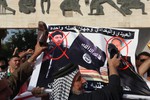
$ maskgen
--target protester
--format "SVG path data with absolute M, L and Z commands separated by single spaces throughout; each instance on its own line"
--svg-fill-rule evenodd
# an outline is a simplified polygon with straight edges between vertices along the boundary
M 18 93 L 20 88 L 23 84 L 29 77 L 32 73 L 33 69 L 33 66 L 32 65 L 35 60 L 38 56 L 38 55 L 42 54 L 40 53 L 48 47 L 44 46 L 40 46 L 39 43 L 38 41 L 35 47 L 35 50 L 32 56 L 24 63 L 17 69 L 12 74 L 7 80 L 5 78 L 0 80 L 0 100 L 8 100 L 10 98 L 12 100 Z
M 31 49 L 30 48 L 26 50 L 19 51 L 19 48 L 17 47 L 14 49 L 13 56 L 18 55 L 20 58 L 20 63 L 24 63 L 29 57 L 30 56 L 32 55 L 34 51 Z
M 144 76 L 144 74 L 147 73 L 150 68 L 150 58 L 149 58 L 146 60 L 140 65 L 139 69 L 139 73 L 143 78 Z M 148 74 L 146 78 L 145 76 L 146 79 L 150 81 L 150 76 Z
M 140 53 L 139 53 L 137 57 L 138 57 L 139 62 L 139 66 L 146 60 L 149 58 L 150 58 L 150 53 L 149 53 L 145 51 L 144 51 Z
M 33 54 L 33 50 L 32 49 L 24 50 L 20 52 L 19 52 L 18 48 L 15 48 L 14 52 L 12 56 L 9 61 L 9 69 L 7 71 L 7 76 L 10 77 L 13 72 L 18 68 L 19 68 L 21 64 L 25 62 L 28 58 L 27 59 L 27 55 L 32 54 Z M 28 79 L 27 82 L 24 83 L 20 89 L 19 93 L 17 94 L 19 95 L 27 90 L 28 85 L 29 81 Z
M 20 57 L 18 55 L 14 55 L 10 57 L 8 64 L 9 64 L 7 72 L 8 73 L 8 77 L 17 69 L 20 67 Z
M 146 79 L 150 80 L 150 54 L 147 52 L 141 52 L 138 56 L 138 63 L 139 61 L 138 65 L 139 63 L 138 67 L 138 71 L 141 76 L 146 78 Z M 146 76 L 146 74 L 147 74 L 147 75 Z
M 71 63 L 65 66 L 60 70 L 56 73 L 55 74 L 55 79 L 52 85 L 52 91 L 50 94 L 50 100 L 121 100 L 122 98 L 122 88 L 120 85 L 120 79 L 118 75 L 117 68 L 118 67 L 120 62 L 120 58 L 119 57 L 118 59 L 116 54 L 112 59 L 108 59 L 109 69 L 109 84 L 105 87 L 101 89 L 98 89 L 89 93 L 85 93 L 83 86 L 86 81 L 85 80 L 81 75 L 78 69 L 78 65 L 73 64 Z M 45 89 L 37 87 L 39 88 L 34 88 L 34 90 L 32 92 L 34 95 L 39 96 L 44 93 L 44 90 Z
M 18 55 L 20 58 L 20 64 L 22 64 L 27 60 L 28 60 L 29 57 L 26 56 L 30 55 L 31 56 L 33 54 L 34 50 L 30 49 L 26 49 L 28 50 L 23 50 L 19 52 L 18 51 Z M 28 86 L 30 79 L 28 79 L 20 88 L 18 95 L 19 95 L 27 91 Z

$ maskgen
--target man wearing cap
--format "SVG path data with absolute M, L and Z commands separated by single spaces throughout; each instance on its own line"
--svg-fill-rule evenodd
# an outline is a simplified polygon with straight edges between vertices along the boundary
M 120 79 L 118 75 L 117 68 L 119 66 L 120 62 L 120 58 L 119 57 L 118 59 L 116 54 L 112 59 L 108 59 L 109 69 L 109 84 L 103 88 L 102 89 L 98 89 L 89 93 L 85 93 L 83 86 L 86 81 L 85 80 L 81 75 L 78 69 L 78 65 L 73 64 L 71 63 L 63 67 L 54 75 L 55 79 L 53 83 L 52 84 L 52 91 L 49 95 L 49 100 L 121 100 L 122 98 L 122 88 L 120 84 Z M 37 91 L 41 91 L 39 94 L 39 96 L 41 96 L 40 93 L 44 93 L 42 91 L 45 89 L 41 88 L 43 89 L 37 88 L 36 87 L 32 93 L 37 96 L 38 96 L 36 92 Z
M 45 67 L 41 67 L 40 73 L 38 78 L 37 85 L 38 86 L 48 88 L 49 84 L 51 84 L 53 82 L 54 78 L 52 75 L 56 72 L 63 66 L 64 66 L 70 62 L 68 57 L 66 53 L 68 52 L 68 48 L 63 46 L 63 35 L 62 31 L 58 30 L 55 31 L 50 34 L 49 35 L 48 50 L 46 50 L 43 57 L 43 61 L 41 65 Z

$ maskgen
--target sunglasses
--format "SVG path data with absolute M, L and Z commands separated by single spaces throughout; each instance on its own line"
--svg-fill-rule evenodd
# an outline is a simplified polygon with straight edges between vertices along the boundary
M 148 59 L 140 59 L 140 62 L 143 62 Z
M 3 69 L 7 68 L 7 66 L 5 65 L 1 65 L 0 68 Z

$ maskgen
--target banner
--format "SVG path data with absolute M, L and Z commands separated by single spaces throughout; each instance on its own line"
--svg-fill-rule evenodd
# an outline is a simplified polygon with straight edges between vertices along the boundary
M 89 91 L 99 88 L 101 88 L 108 84 L 109 80 L 108 79 L 108 72 L 109 70 L 107 64 L 107 59 L 109 55 L 108 47 L 110 43 L 114 44 L 118 49 L 121 54 L 121 63 L 118 69 L 119 74 L 121 78 L 121 85 L 123 86 L 125 93 L 127 92 L 142 95 L 150 95 L 150 91 L 149 88 L 144 80 L 137 74 L 137 70 L 135 66 L 135 52 L 137 47 L 139 30 L 137 29 L 128 29 L 112 28 L 108 28 L 86 27 L 82 26 L 66 25 L 48 25 L 49 35 L 48 34 L 49 37 L 47 41 L 49 45 L 49 49 L 41 54 L 38 58 L 37 60 L 36 67 L 31 78 L 31 80 L 29 86 L 29 90 L 30 90 L 34 87 L 38 86 L 48 88 L 46 89 L 51 88 L 51 84 L 53 80 L 52 74 L 68 63 L 71 62 L 78 64 L 80 67 L 80 71 L 83 76 L 88 81 L 85 87 L 86 90 Z M 59 44 L 54 38 L 54 37 L 56 33 L 62 36 L 61 43 Z

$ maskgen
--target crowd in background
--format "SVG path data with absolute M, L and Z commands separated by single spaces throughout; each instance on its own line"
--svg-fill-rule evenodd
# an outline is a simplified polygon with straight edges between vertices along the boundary
M 29 49 L 25 51 L 19 52 L 17 52 L 17 49 L 19 48 L 15 48 L 14 52 L 10 58 L 9 59 L 3 56 L 0 56 L 0 71 L 2 72 L 6 72 L 6 77 L 4 77 L 8 80 L 11 79 L 11 75 L 13 78 L 14 76 L 16 71 L 20 70 L 20 69 L 24 63 L 28 62 L 29 61 L 30 63 L 30 58 L 32 63 L 30 66 L 33 66 L 34 64 L 34 60 L 36 59 L 31 57 L 35 55 L 36 55 L 36 57 L 41 53 L 38 53 L 43 51 L 42 50 L 40 51 L 37 53 L 36 50 Z M 136 65 L 139 75 L 140 75 L 150 81 L 150 53 L 144 51 L 144 52 L 139 53 L 136 57 Z M 20 94 L 26 91 L 28 86 L 29 78 L 30 77 L 26 78 L 20 85 L 20 82 L 19 83 L 19 85 L 16 86 L 19 87 L 17 90 L 15 88 L 15 92 L 13 91 L 14 93 L 11 94 L 16 94 L 11 97 L 13 98 L 15 96 Z M 42 94 L 42 95 L 37 92 L 42 91 L 43 91 L 43 88 L 38 87 L 38 88 L 33 89 L 33 94 L 38 97 L 42 97 L 46 95 L 44 94 Z M 80 79 L 81 81 L 81 83 L 84 83 L 85 82 L 84 79 Z M 115 62 L 114 60 L 118 60 L 117 58 L 113 58 L 113 63 L 114 62 Z M 40 47 L 41 49 L 42 47 L 41 48 L 39 44 L 38 46 L 38 51 Z M 5 90 L 1 90 L 0 88 L 0 91 L 4 91 Z M 26 73 L 22 73 L 20 74 L 24 74 Z M 113 66 L 114 63 L 111 65 Z M 13 80 L 9 81 L 11 82 Z M 18 81 L 22 81 L 20 80 L 18 80 Z M 11 90 L 10 94 L 12 92 Z M 112 63 L 112 62 L 108 62 L 111 63 Z M 44 48 L 46 48 L 45 46 Z M 91 100 L 93 100 L 92 98 Z M 116 65 L 115 66 L 116 68 Z

